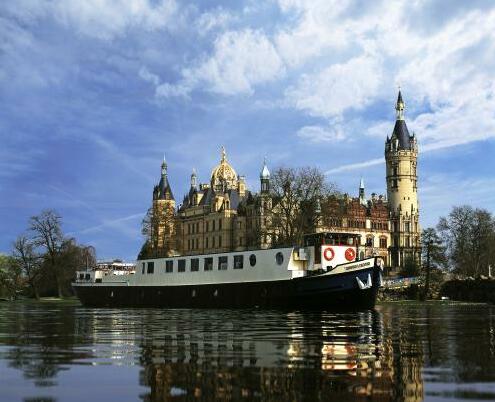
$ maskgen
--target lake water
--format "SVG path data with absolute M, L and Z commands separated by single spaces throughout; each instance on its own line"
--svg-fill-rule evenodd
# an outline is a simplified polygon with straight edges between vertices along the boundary
M 425 304 L 410 303 L 384 304 L 369 312 L 339 314 L 324 312 L 241 310 L 92 309 L 69 303 L 49 302 L 0 303 L 0 401 L 221 401 L 225 400 L 296 401 L 426 401 L 495 400 L 495 307 L 481 305 L 432 302 Z

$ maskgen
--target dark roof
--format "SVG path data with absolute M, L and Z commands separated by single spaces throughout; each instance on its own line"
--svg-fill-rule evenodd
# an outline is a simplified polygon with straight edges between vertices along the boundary
M 162 175 L 159 184 L 155 188 L 156 197 L 157 199 L 161 199 L 174 200 L 174 197 L 170 186 L 167 179 L 166 175 Z
M 410 149 L 410 142 L 411 138 L 408 131 L 407 126 L 404 120 L 396 120 L 392 136 L 392 138 L 396 137 L 399 141 L 399 148 L 402 149 Z M 399 95 L 400 97 L 400 93 L 399 91 Z

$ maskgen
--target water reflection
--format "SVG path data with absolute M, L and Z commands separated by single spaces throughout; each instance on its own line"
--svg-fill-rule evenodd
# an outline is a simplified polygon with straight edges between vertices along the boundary
M 451 400 L 495 398 L 495 338 L 492 308 L 478 305 L 400 304 L 380 306 L 376 311 L 342 314 L 300 311 L 291 312 L 252 310 L 138 310 L 89 309 L 63 304 L 7 303 L 0 305 L 0 372 L 14 380 L 3 382 L 0 374 L 0 400 L 68 400 L 104 399 L 109 400 L 136 400 L 153 401 L 186 400 L 216 401 L 221 400 L 311 401 L 320 400 L 356 401 L 419 401 L 445 398 Z M 106 387 L 92 387 L 87 384 L 100 384 L 103 377 Z

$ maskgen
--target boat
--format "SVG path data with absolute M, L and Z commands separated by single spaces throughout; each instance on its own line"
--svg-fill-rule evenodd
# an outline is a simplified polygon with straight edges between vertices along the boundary
M 378 290 L 382 282 L 383 261 L 377 256 L 359 259 L 360 236 L 352 233 L 326 233 L 305 234 L 302 246 L 239 251 L 213 254 L 175 256 L 167 258 L 149 258 L 136 261 L 136 270 L 123 275 L 121 271 L 114 273 L 98 269 L 78 271 L 72 286 L 83 306 L 100 307 L 235 308 L 253 307 L 270 308 L 303 308 L 345 310 L 355 310 L 370 309 L 374 307 Z

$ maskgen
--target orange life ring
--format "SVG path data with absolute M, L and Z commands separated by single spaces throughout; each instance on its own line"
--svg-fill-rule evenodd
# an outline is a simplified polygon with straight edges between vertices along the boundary
M 332 248 L 328 248 L 324 250 L 323 255 L 325 259 L 325 260 L 330 261 L 334 258 L 335 254 L 334 250 Z M 331 255 L 328 255 L 329 254 Z
M 356 253 L 354 249 L 352 248 L 348 248 L 345 252 L 345 257 L 347 261 L 354 261 L 355 257 L 356 257 Z

